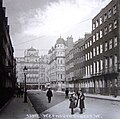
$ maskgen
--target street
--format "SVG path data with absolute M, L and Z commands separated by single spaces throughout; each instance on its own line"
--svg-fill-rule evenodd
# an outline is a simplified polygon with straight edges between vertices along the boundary
M 61 102 L 65 100 L 64 94 L 58 93 L 56 93 L 54 92 L 52 100 L 50 104 L 49 104 L 46 96 L 46 92 L 37 91 L 33 91 L 28 93 L 30 99 L 33 104 L 34 107 L 38 114 L 39 114 L 52 107 L 53 106 L 54 106 Z
M 85 101 L 85 110 L 83 115 L 79 114 L 79 108 L 74 109 L 75 114 L 73 115 L 70 114 L 69 104 L 69 100 L 65 98 L 64 94 L 56 92 L 54 92 L 54 96 L 51 103 L 49 104 L 47 101 L 46 94 L 45 92 L 37 91 L 33 91 L 29 92 L 29 98 L 30 98 L 33 105 L 38 114 L 44 116 L 42 117 L 47 117 L 44 119 L 51 118 L 53 119 L 62 118 L 63 115 L 63 118 L 73 118 L 78 119 L 76 118 L 93 119 L 119 119 L 120 115 L 120 103 L 116 101 L 103 100 L 90 98 L 86 98 Z

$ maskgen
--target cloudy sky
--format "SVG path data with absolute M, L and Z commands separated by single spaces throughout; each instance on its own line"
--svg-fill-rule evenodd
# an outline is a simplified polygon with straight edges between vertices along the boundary
M 64 38 L 66 40 L 67 37 L 72 35 L 74 39 L 74 41 L 78 40 L 78 38 L 80 38 L 84 37 L 84 34 L 87 33 L 91 32 L 92 26 L 92 18 L 93 18 L 99 13 L 101 9 L 107 5 L 111 0 L 4 0 L 4 5 L 6 8 L 6 17 L 7 15 L 9 19 L 10 29 L 10 33 L 15 53 L 14 53 L 16 57 L 25 55 L 24 54 L 24 50 L 29 48 L 32 46 L 37 49 L 39 49 L 40 55 L 42 54 L 46 54 L 49 48 L 50 49 L 54 45 L 56 41 L 60 36 Z

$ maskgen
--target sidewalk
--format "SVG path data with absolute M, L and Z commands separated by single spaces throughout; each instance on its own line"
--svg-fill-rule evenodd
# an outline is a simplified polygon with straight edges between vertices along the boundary
M 13 97 L 8 103 L 5 107 L 6 108 L 3 108 L 0 112 L 0 119 L 38 119 L 38 115 L 37 114 L 32 106 L 32 105 L 29 99 L 28 98 L 28 103 L 24 103 L 23 100 L 23 98 L 19 98 Z
M 110 95 L 111 96 L 107 96 L 98 94 L 85 94 L 85 96 L 89 98 L 93 98 L 105 100 L 115 101 L 119 101 L 120 103 L 120 96 L 115 97 Z
M 97 94 L 91 94 L 85 93 L 85 96 L 89 98 L 93 98 L 105 100 L 115 101 L 119 101 L 120 103 L 120 96 L 115 97 L 111 95 L 109 96 Z M 65 95 L 65 92 L 61 91 L 56 91 L 60 93 L 64 93 Z

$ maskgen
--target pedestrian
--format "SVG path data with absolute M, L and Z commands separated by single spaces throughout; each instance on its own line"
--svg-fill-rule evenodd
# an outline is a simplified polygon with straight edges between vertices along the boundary
M 77 96 L 76 107 L 78 106 L 79 97 L 80 93 L 79 90 L 77 90 L 76 95 Z
M 79 102 L 80 114 L 84 113 L 83 112 L 83 110 L 85 107 L 84 101 L 85 99 L 84 92 L 83 94 L 82 90 L 80 90 L 78 91 L 79 95 L 79 99 L 78 97 Z
M 65 98 L 68 98 L 69 91 L 68 88 L 66 88 L 65 93 L 66 97 L 65 95 Z
M 71 114 L 74 114 L 74 108 L 76 108 L 76 103 L 75 102 L 77 98 L 74 96 L 74 93 L 72 93 L 69 100 L 70 102 L 69 108 L 71 109 Z
M 21 97 L 23 97 L 24 90 L 25 89 L 21 88 Z
M 51 97 L 53 96 L 53 94 L 50 88 L 49 87 L 46 95 L 48 98 L 48 103 L 52 102 L 51 101 Z
M 116 99 L 118 92 L 118 90 L 116 84 L 114 87 L 114 96 Z

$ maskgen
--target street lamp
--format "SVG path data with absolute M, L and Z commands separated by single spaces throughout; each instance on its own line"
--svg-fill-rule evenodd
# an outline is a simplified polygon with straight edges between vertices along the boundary
M 24 93 L 24 103 L 27 103 L 27 96 L 26 85 L 26 81 L 27 69 L 25 65 L 23 69 L 25 79 L 24 82 L 25 80 L 24 85 L 24 90 L 25 88 Z

